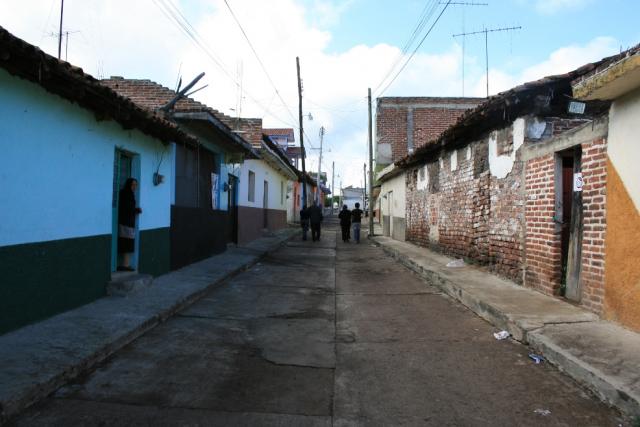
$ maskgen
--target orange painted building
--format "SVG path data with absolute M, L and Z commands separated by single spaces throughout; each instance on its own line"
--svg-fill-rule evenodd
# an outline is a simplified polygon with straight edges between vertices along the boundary
M 640 52 L 637 48 L 632 50 L 622 59 L 602 70 L 598 70 L 574 83 L 573 90 L 576 98 L 586 101 L 599 100 L 612 101 L 608 116 L 608 129 L 606 159 L 606 230 L 604 242 L 604 292 L 603 317 L 636 331 L 640 331 L 640 261 L 640 172 L 637 164 L 640 159 L 640 143 L 638 139 L 640 132 Z

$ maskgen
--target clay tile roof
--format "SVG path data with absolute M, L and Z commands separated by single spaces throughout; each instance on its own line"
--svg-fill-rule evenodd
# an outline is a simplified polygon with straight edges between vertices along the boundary
M 453 148 L 452 144 L 457 143 L 461 140 L 476 137 L 502 126 L 516 118 L 534 111 L 550 99 L 557 99 L 563 94 L 570 96 L 572 92 L 571 85 L 575 80 L 596 70 L 609 65 L 626 56 L 626 51 L 593 63 L 589 63 L 567 73 L 549 76 L 519 85 L 513 88 L 490 97 L 477 107 L 466 111 L 457 121 L 447 129 L 436 139 L 420 147 L 413 153 L 394 163 L 401 168 L 406 168 L 423 162 L 444 147 Z
M 176 95 L 175 91 L 151 80 L 145 79 L 128 79 L 117 76 L 112 76 L 111 78 L 101 80 L 100 83 L 108 87 L 129 99 L 141 107 L 155 111 L 158 110 L 172 100 Z M 251 148 L 249 139 L 233 134 L 232 129 L 238 124 L 236 119 L 219 112 L 219 111 L 189 97 L 184 97 L 176 102 L 172 111 L 176 113 L 196 113 L 203 112 L 208 113 L 220 122 L 221 130 L 225 133 L 246 151 L 251 152 Z M 240 121 L 244 122 L 249 122 L 254 119 L 247 119 L 241 118 Z M 261 130 L 261 120 L 258 126 Z
M 269 136 L 287 136 L 290 141 L 295 141 L 294 134 L 294 129 L 292 128 L 266 128 L 268 129 L 263 129 L 263 133 Z
M 198 139 L 185 132 L 162 115 L 140 106 L 109 88 L 103 85 L 96 79 L 78 67 L 47 54 L 37 47 L 18 38 L 0 26 L 0 66 L 13 75 L 35 83 L 49 91 L 94 112 L 97 118 L 114 120 L 126 129 L 136 128 L 144 133 L 165 142 L 172 141 L 192 145 L 198 145 Z

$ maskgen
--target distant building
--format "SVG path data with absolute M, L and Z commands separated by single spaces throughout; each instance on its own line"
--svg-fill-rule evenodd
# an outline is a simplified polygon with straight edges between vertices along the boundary
M 365 205 L 364 200 L 364 189 L 350 186 L 341 190 L 341 201 L 342 205 L 346 205 L 351 210 L 355 208 L 355 203 L 360 203 L 360 208 L 364 210 Z

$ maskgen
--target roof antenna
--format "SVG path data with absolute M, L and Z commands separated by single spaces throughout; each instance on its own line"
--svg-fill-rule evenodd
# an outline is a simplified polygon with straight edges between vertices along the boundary
M 180 99 L 185 96 L 185 95 L 206 73 L 202 72 L 194 79 L 175 95 L 173 99 L 163 106 L 158 109 L 166 112 L 171 110 Z M 181 78 L 180 81 L 181 83 Z

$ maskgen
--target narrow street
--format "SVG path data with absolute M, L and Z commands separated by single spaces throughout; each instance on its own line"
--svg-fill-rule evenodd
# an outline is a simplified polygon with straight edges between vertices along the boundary
M 617 426 L 620 422 L 617 413 L 580 389 L 573 381 L 547 364 L 535 365 L 528 357 L 527 348 L 510 340 L 495 341 L 493 327 L 418 278 L 365 239 L 360 245 L 336 242 L 336 225 L 326 226 L 320 242 L 294 240 L 247 271 L 231 279 L 192 306 L 123 349 L 86 378 L 65 387 L 17 419 L 14 425 L 154 425 L 261 426 L 490 425 L 494 426 L 535 425 Z

